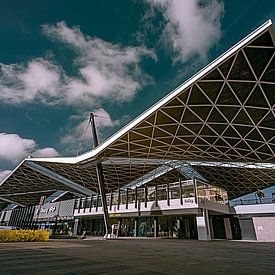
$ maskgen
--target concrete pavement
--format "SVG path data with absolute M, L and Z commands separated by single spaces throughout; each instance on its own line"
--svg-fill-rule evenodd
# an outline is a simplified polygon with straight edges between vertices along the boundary
M 106 240 L 66 240 L 50 241 L 46 243 L 14 243 L 0 244 L 0 274 L 250 274 L 266 273 L 264 274 L 275 274 L 275 243 L 262 243 L 227 241 L 212 241 L 208 242 L 189 240 L 155 239 L 130 239 Z

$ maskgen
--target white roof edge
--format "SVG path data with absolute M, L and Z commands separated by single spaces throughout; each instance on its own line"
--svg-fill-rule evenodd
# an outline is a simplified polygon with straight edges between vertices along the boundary
M 22 160 L 8 175 L 1 183 L 0 181 L 0 188 L 2 184 L 7 180 L 8 180 L 8 179 L 20 166 L 24 163 L 26 159 Z
M 142 121 L 158 109 L 163 105 L 173 98 L 183 90 L 189 87 L 207 73 L 209 72 L 220 63 L 225 60 L 252 40 L 260 34 L 268 29 L 272 24 L 271 18 L 269 20 L 264 23 L 230 48 L 217 58 L 211 62 L 205 67 L 190 78 L 175 89 L 173 90 L 167 95 L 160 100 L 125 126 L 105 141 L 95 149 L 91 151 L 85 153 L 77 157 L 76 156 L 77 162 L 80 162 L 95 156 L 97 155 L 116 140 Z
M 274 170 L 275 166 L 275 164 L 274 163 L 258 162 L 232 162 L 210 161 L 186 161 L 186 163 L 187 163 L 193 166 L 194 165 L 203 166 L 222 167 L 235 168 L 239 168 L 258 169 L 269 169 Z
M 25 160 L 29 161 L 40 162 L 51 162 L 64 163 L 73 164 L 77 162 L 77 161 L 76 157 L 55 157 L 51 158 L 43 157 L 45 158 L 40 157 L 42 158 L 26 158 Z

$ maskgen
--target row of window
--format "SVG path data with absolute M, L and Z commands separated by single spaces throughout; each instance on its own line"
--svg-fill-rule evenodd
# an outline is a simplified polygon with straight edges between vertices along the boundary
M 227 199 L 227 194 L 222 190 L 218 188 L 196 181 L 196 183 L 192 181 L 185 181 L 183 182 L 169 183 L 161 185 L 150 186 L 140 187 L 134 189 L 120 190 L 107 194 L 106 197 L 108 207 L 110 208 L 115 205 L 119 206 L 122 205 L 126 205 L 127 208 L 129 204 L 135 204 L 136 209 L 138 204 L 138 203 L 142 202 L 146 203 L 152 201 L 158 202 L 159 201 L 167 200 L 167 204 L 169 205 L 171 199 L 180 199 L 182 204 L 183 198 L 193 197 L 206 199 L 214 201 L 218 200 L 223 201 Z M 90 197 L 86 197 L 77 199 L 75 203 L 75 209 L 97 208 L 102 206 L 101 196 L 99 194 L 95 194 Z

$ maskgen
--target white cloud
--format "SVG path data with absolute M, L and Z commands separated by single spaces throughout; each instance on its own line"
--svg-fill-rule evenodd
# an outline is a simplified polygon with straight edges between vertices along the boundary
M 42 156 L 47 157 L 53 156 L 57 156 L 60 154 L 53 148 L 47 148 L 37 149 L 38 146 L 34 140 L 32 139 L 23 138 L 16 134 L 0 133 L 0 160 L 1 160 L 7 161 L 14 164 L 17 163 L 25 158 L 29 155 L 33 154 L 38 157 Z
M 0 171 L 0 183 L 13 171 L 9 170 L 2 170 L 4 171 Z
M 14 134 L 0 133 L 0 159 L 8 161 L 12 163 L 16 163 L 20 161 L 27 156 L 33 151 L 35 150 L 36 144 L 34 140 L 33 139 L 29 139 L 23 138 L 16 134 Z
M 50 147 L 45 147 L 47 148 L 38 149 L 31 154 L 34 157 L 57 157 L 59 156 L 59 152 L 54 148 Z
M 118 126 L 119 124 L 119 120 L 112 120 L 109 113 L 102 108 L 101 108 L 99 109 L 98 109 L 93 112 L 95 116 L 95 123 L 97 127 L 99 130 L 104 127 L 111 127 Z
M 3 101 L 9 104 L 20 104 L 28 102 L 32 102 L 35 98 L 46 102 L 51 99 L 60 97 L 61 83 L 61 74 L 60 69 L 49 61 L 41 58 L 30 61 L 26 66 L 22 65 L 16 64 L 7 65 L 0 63 L 0 101 Z
M 69 133 L 64 136 L 60 139 L 61 144 L 68 145 L 76 151 L 80 149 L 82 150 L 87 147 L 92 148 L 92 142 L 91 125 L 88 125 L 89 119 L 89 112 L 79 115 L 75 115 L 70 117 L 70 122 L 67 129 Z M 112 120 L 109 113 L 102 108 L 101 108 L 94 111 L 96 128 L 99 141 L 102 137 L 102 130 L 109 127 L 109 128 L 121 125 L 119 120 Z M 71 125 L 75 125 L 72 128 Z
M 37 100 L 46 104 L 63 104 L 75 106 L 99 106 L 102 100 L 110 101 L 119 103 L 132 100 L 136 93 L 145 85 L 152 83 L 152 78 L 141 70 L 140 65 L 142 58 L 147 57 L 156 59 L 155 53 L 143 47 L 124 47 L 120 45 L 107 42 L 98 38 L 94 38 L 84 35 L 78 27 L 68 27 L 65 22 L 61 22 L 56 25 L 46 25 L 42 26 L 43 33 L 51 39 L 64 45 L 76 53 L 76 57 L 72 61 L 79 76 L 68 76 L 62 68 L 49 59 L 41 58 L 37 58 L 30 61 L 26 64 L 6 64 L 0 63 L 0 101 L 10 104 L 22 104 L 31 102 Z
M 84 35 L 78 27 L 69 28 L 65 22 L 59 22 L 56 26 L 48 25 L 43 26 L 44 33 L 50 38 L 61 43 L 75 51 L 78 55 L 73 64 L 78 68 L 80 77 L 76 78 L 73 77 L 69 78 L 66 87 L 67 95 L 66 99 L 69 104 L 85 103 L 93 98 L 103 98 L 109 100 L 114 100 L 118 102 L 122 102 L 131 100 L 137 92 L 145 85 L 153 81 L 149 76 L 141 71 L 139 64 L 142 58 L 145 56 L 155 59 L 156 57 L 154 53 L 143 47 L 123 47 L 117 44 L 107 42 L 98 38 L 94 38 Z
M 175 54 L 174 61 L 180 61 L 184 62 L 193 55 L 198 55 L 201 59 L 206 59 L 208 51 L 213 45 L 219 41 L 221 34 L 221 18 L 223 14 L 224 8 L 223 2 L 216 0 L 201 1 L 199 0 L 190 0 L 186 1 L 178 0 L 152 0 L 147 2 L 149 2 L 153 8 L 156 8 L 162 11 L 163 15 L 167 22 L 163 30 L 162 36 L 162 40 L 167 47 L 172 47 Z M 148 12 L 152 15 L 152 10 Z

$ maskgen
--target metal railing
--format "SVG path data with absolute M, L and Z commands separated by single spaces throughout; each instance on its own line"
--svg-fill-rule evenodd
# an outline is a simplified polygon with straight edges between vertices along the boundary
M 255 198 L 253 199 L 241 199 L 233 201 L 229 201 L 229 205 L 231 206 L 244 205 L 251 205 L 264 204 L 268 204 L 275 203 L 275 199 L 273 198 Z
M 224 204 L 224 200 L 221 200 L 222 197 L 217 194 L 207 195 L 205 191 L 208 190 L 209 191 L 212 187 L 201 183 L 197 180 L 188 180 L 184 181 L 180 181 L 172 183 L 168 183 L 159 185 L 151 186 L 136 187 L 135 189 L 119 190 L 114 191 L 110 193 L 106 194 L 106 198 L 108 209 L 112 210 L 112 206 L 117 206 L 117 209 L 119 209 L 120 205 L 126 205 L 126 209 L 128 209 L 128 205 L 134 204 L 136 209 L 140 202 L 144 203 L 146 208 L 148 202 L 155 202 L 157 206 L 159 200 L 160 201 L 167 200 L 167 205 L 170 206 L 170 200 L 176 199 L 180 199 L 180 204 L 184 204 L 184 199 L 187 198 L 194 197 L 196 202 L 200 199 L 205 199 L 210 201 L 219 202 Z M 79 198 L 75 200 L 75 210 L 78 210 L 79 213 L 81 209 L 87 209 L 97 209 L 102 206 L 101 197 L 99 194 L 96 194 L 91 196 Z

